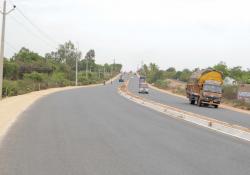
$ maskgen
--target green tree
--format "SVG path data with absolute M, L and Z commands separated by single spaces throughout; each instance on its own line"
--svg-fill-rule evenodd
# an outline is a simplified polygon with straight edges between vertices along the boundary
M 73 71 L 75 68 L 75 61 L 81 57 L 81 52 L 76 49 L 74 45 L 71 41 L 69 41 L 63 44 L 59 45 L 59 47 L 57 51 L 52 51 L 54 52 L 48 53 L 45 56 L 45 58 L 48 60 L 52 60 L 53 62 L 60 63 L 64 63 L 70 67 Z
M 88 66 L 89 71 L 90 70 L 92 69 L 90 68 L 95 69 L 95 51 L 92 49 L 91 49 L 86 53 L 85 57 L 85 61 L 84 59 L 85 64 L 89 65 Z
M 179 78 L 179 80 L 186 82 L 188 81 L 192 73 L 189 69 L 184 69 L 181 74 Z
M 170 78 L 174 78 L 174 77 L 176 74 L 176 69 L 173 67 L 168 68 L 164 73 L 164 76 L 169 79 Z
M 6 58 L 4 61 L 3 71 L 3 75 L 4 79 L 17 80 L 18 76 L 18 71 L 19 67 L 17 63 L 13 61 L 8 61 Z
M 228 67 L 225 62 L 222 62 L 221 60 L 221 62 L 214 66 L 213 68 L 218 71 L 221 71 L 222 72 L 224 77 L 230 76 L 229 75 L 229 71 Z
M 242 79 L 243 72 L 241 67 L 239 66 L 237 66 L 230 69 L 230 77 L 231 77 L 239 81 L 243 80 Z
M 12 58 L 14 60 L 18 62 L 26 63 L 39 62 L 43 62 L 43 63 L 45 62 L 44 58 L 37 53 L 33 52 L 28 49 L 24 47 L 22 47 L 19 52 L 15 54 Z

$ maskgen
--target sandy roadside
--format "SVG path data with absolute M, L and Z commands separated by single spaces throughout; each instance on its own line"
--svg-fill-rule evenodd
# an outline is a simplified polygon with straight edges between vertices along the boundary
M 78 86 L 77 87 L 73 86 L 60 88 L 54 88 L 38 91 L 33 92 L 22 95 L 11 97 L 6 98 L 1 101 L 0 102 L 0 142 L 6 134 L 7 133 L 9 128 L 13 125 L 13 123 L 17 121 L 19 115 L 24 111 L 31 105 L 39 99 L 48 95 L 58 92 L 68 90 L 82 88 L 90 87 L 94 87 L 102 85 L 103 84 L 94 84 L 96 85 Z M 119 77 L 119 75 L 115 76 L 117 77 L 112 78 L 112 82 L 113 81 Z M 110 80 L 106 82 L 110 84 Z

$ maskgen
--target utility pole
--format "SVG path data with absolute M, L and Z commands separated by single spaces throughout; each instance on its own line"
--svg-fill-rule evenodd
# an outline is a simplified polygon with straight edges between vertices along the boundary
M 78 48 L 76 49 L 78 51 L 76 52 L 76 70 L 75 71 L 76 71 L 76 75 L 75 75 L 75 86 L 77 86 L 78 85 L 78 59 L 80 59 L 80 56 L 81 56 L 80 53 L 79 53 L 79 55 L 78 55 L 78 52 L 79 52 L 79 43 L 77 42 L 77 46 L 78 46 Z M 78 58 L 79 57 L 79 58 Z
M 115 60 L 114 58 L 113 63 L 111 67 L 111 74 L 110 72 L 112 78 L 113 75 L 113 71 L 115 70 Z
M 103 72 L 103 76 L 105 80 L 105 65 L 104 63 Z
M 86 57 L 86 77 L 88 80 L 88 59 Z
M 2 21 L 2 27 L 1 42 L 0 59 L 0 101 L 2 98 L 2 94 L 3 78 L 3 66 L 4 52 L 5 36 L 5 28 L 6 16 L 13 11 L 16 7 L 14 4 L 13 8 L 10 11 L 6 12 L 6 0 L 4 0 L 3 7 L 3 11 L 0 11 L 0 12 L 3 16 Z
M 99 78 L 100 80 L 100 74 L 101 72 L 99 66 L 98 68 L 98 72 L 99 76 L 98 74 Z

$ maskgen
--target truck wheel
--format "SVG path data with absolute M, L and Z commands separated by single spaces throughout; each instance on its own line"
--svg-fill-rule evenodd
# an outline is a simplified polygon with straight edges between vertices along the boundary
M 218 108 L 218 105 L 214 105 L 215 108 Z

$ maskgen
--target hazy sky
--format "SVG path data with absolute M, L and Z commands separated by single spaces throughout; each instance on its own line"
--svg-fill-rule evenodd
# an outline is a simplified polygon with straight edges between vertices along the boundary
M 35 29 L 23 18 L 18 11 L 15 11 L 7 17 L 6 50 L 6 56 L 12 56 L 15 50 L 19 50 L 21 46 L 25 46 L 41 54 L 48 52 L 56 48 L 58 43 L 62 43 L 68 40 L 75 42 L 79 42 L 80 48 L 84 54 L 91 48 L 95 49 L 96 53 L 96 61 L 99 63 L 110 62 L 115 58 L 117 62 L 124 64 L 125 69 L 134 69 L 144 61 L 144 63 L 155 62 L 162 68 L 173 66 L 179 69 L 185 68 L 206 67 L 216 64 L 220 61 L 224 61 L 230 66 L 234 66 L 239 65 L 250 69 L 250 0 L 7 0 L 10 9 L 10 2 L 13 1 L 24 14 L 51 37 L 50 42 Z

